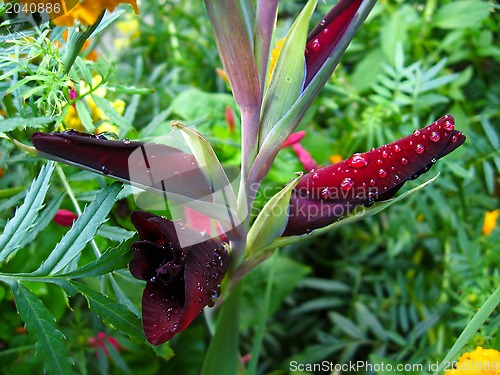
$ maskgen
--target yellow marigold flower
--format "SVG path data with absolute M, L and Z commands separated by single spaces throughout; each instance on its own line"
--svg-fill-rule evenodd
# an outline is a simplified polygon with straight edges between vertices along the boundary
M 129 14 L 127 14 L 124 19 L 124 20 L 116 23 L 116 27 L 120 32 L 120 37 L 115 38 L 114 41 L 115 46 L 117 49 L 121 49 L 129 47 L 131 40 L 137 39 L 140 35 L 139 21 L 134 17 Z
M 272 75 L 281 50 L 284 42 L 286 38 L 281 38 L 281 39 L 277 41 L 274 48 L 271 53 L 271 57 L 269 65 L 269 69 L 268 82 L 268 84 L 270 80 Z
M 54 23 L 59 26 L 73 26 L 76 21 L 84 25 L 91 25 L 95 23 L 99 17 L 101 13 L 105 10 L 112 12 L 119 4 L 124 3 L 129 4 L 133 7 L 136 14 L 139 12 L 136 0 L 80 0 L 77 4 L 63 15 L 54 19 Z M 52 0 L 56 2 L 58 0 Z
M 329 159 L 332 164 L 335 164 L 340 162 L 344 160 L 344 159 L 341 155 L 337 154 L 331 155 Z
M 500 213 L 500 209 L 495 209 L 497 210 L 485 212 L 486 213 L 482 229 L 482 233 L 485 235 L 490 235 L 491 233 L 495 228 L 497 219 Z
M 500 375 L 500 352 L 494 349 L 485 349 L 478 345 L 473 351 L 464 353 L 459 359 L 455 368 L 445 371 L 445 375 Z
M 96 134 L 105 133 L 110 133 L 117 134 L 120 132 L 119 131 L 118 127 L 106 121 L 96 128 L 95 132 Z

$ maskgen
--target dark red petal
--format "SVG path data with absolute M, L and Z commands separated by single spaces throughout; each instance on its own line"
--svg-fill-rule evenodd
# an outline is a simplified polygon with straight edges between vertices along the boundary
M 131 215 L 131 221 L 132 223 L 139 233 L 140 239 L 155 242 L 160 245 L 165 245 L 165 239 L 168 239 L 176 249 L 180 247 L 174 222 L 145 211 L 134 211 Z
M 298 234 L 327 225 L 360 205 L 369 205 L 374 202 L 391 199 L 406 181 L 417 177 L 428 170 L 438 159 L 453 151 L 465 141 L 465 136 L 460 132 L 454 129 L 454 118 L 448 114 L 425 128 L 416 131 L 411 135 L 394 142 L 361 154 L 355 154 L 346 160 L 309 173 L 302 178 L 295 189 L 291 199 L 289 221 L 284 235 Z
M 306 87 L 319 70 L 326 60 L 332 53 L 337 46 L 341 38 L 349 25 L 353 20 L 356 13 L 362 4 L 364 0 L 340 0 L 313 30 L 308 37 L 305 54 L 307 74 L 306 75 L 305 85 Z
M 48 156 L 54 157 L 59 161 L 95 172 L 159 192 L 174 193 L 196 199 L 211 197 L 211 191 L 208 183 L 203 173 L 200 169 L 194 157 L 179 150 L 165 145 L 132 141 L 122 141 L 108 140 L 103 137 L 72 131 L 48 134 L 38 132 L 33 135 L 32 140 L 35 148 Z
M 132 275 L 138 279 L 148 281 L 157 275 L 157 270 L 165 259 L 169 257 L 172 258 L 172 254 L 167 252 L 163 247 L 153 242 L 147 241 L 138 241 L 133 243 L 131 247 L 135 254 L 129 264 L 129 269 Z

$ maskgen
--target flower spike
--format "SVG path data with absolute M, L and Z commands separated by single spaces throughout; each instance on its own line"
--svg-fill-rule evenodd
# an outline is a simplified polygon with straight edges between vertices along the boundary
M 284 235 L 299 235 L 327 225 L 347 214 L 359 206 L 369 206 L 375 202 L 389 199 L 393 197 L 406 181 L 417 178 L 422 173 L 427 172 L 434 163 L 463 144 L 466 138 L 460 131 L 454 129 L 454 120 L 452 116 L 446 115 L 423 129 L 417 130 L 411 135 L 368 152 L 355 154 L 345 160 L 309 173 L 303 177 L 294 190 L 290 202 L 289 220 Z
M 128 266 L 133 276 L 147 282 L 142 296 L 142 318 L 144 332 L 148 341 L 153 345 L 160 345 L 171 339 L 174 335 L 184 330 L 203 310 L 205 306 L 213 306 L 214 300 L 220 293 L 220 285 L 229 264 L 229 255 L 222 242 L 212 238 L 204 239 L 204 235 L 186 226 L 180 221 L 174 222 L 147 212 L 137 211 L 132 213 L 131 220 L 139 233 L 140 239 L 131 245 L 135 255 Z M 179 242 L 178 234 L 190 237 L 196 244 L 182 248 Z

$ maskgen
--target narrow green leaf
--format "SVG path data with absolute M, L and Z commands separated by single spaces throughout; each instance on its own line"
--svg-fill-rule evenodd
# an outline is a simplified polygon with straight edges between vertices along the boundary
M 447 363 L 452 363 L 453 360 L 457 359 L 458 354 L 463 347 L 469 342 L 477 331 L 484 323 L 492 313 L 500 304 L 500 287 L 498 287 L 474 316 L 462 332 L 453 346 L 445 357 L 440 363 L 439 368 L 435 371 L 433 375 L 441 374 Z
M 0 237 L 0 261 L 5 259 L 20 247 L 22 240 L 30 229 L 38 216 L 38 213 L 43 206 L 43 202 L 49 186 L 49 182 L 54 169 L 54 163 L 50 162 L 43 166 L 38 176 L 32 183 L 22 206 L 17 209 L 14 218 L 9 221 L 5 227 L 3 234 Z
M 95 129 L 95 126 L 85 103 L 81 100 L 77 100 L 75 103 L 76 109 L 78 113 L 78 115 L 82 123 L 85 128 L 89 133 L 93 133 Z
M 116 197 L 123 187 L 120 183 L 116 182 L 114 184 L 106 186 L 84 210 L 82 214 L 74 223 L 72 227 L 63 238 L 56 246 L 49 256 L 33 274 L 40 275 L 55 274 L 63 269 L 74 259 L 79 256 L 85 245 L 93 239 L 98 229 L 104 222 L 116 199 Z
M 26 324 L 26 328 L 36 341 L 36 353 L 43 361 L 47 372 L 51 374 L 73 374 L 72 367 L 72 362 L 69 357 L 64 335 L 56 328 L 55 319 L 39 298 L 29 291 L 24 285 L 19 282 L 12 282 L 11 285 L 17 308 L 20 316 Z
M 145 339 L 143 333 L 141 319 L 123 305 L 114 301 L 100 293 L 77 281 L 71 281 L 70 284 L 76 288 L 87 300 L 89 304 L 89 308 L 97 315 L 101 317 L 104 321 L 118 329 L 142 341 Z
M 498 131 L 494 129 L 491 123 L 487 117 L 482 115 L 481 119 L 481 123 L 489 141 L 494 149 L 498 149 L 500 146 L 500 142 L 498 134 Z
M 265 250 L 271 243 L 282 235 L 288 222 L 288 218 L 290 199 L 293 190 L 303 175 L 301 175 L 292 181 L 270 199 L 265 205 L 255 220 L 248 234 L 247 245 L 247 257 L 258 256 L 262 250 Z
M 308 32 L 309 22 L 318 0 L 309 0 L 307 4 L 295 21 L 286 37 L 278 58 L 270 83 L 263 100 L 260 134 L 260 142 L 262 143 L 269 131 L 290 108 L 297 99 L 301 93 L 305 75 L 304 64 L 305 66 L 304 54 Z
M 109 120 L 120 128 L 123 128 L 128 130 L 132 130 L 132 125 L 122 116 L 118 113 L 108 100 L 100 96 L 96 95 L 92 95 L 92 97 L 99 108 L 103 111 L 105 115 L 109 117 Z
M 130 241 L 121 243 L 117 248 L 109 249 L 103 253 L 101 257 L 86 265 L 71 272 L 65 273 L 59 273 L 55 276 L 73 279 L 78 278 L 100 276 L 125 267 L 131 259 L 130 246 Z
M 432 20 L 432 25 L 442 29 L 460 29 L 477 26 L 478 24 L 489 16 L 491 6 L 487 1 L 467 0 L 457 1 L 451 2 L 440 7 L 435 14 Z
M 86 63 L 81 57 L 77 57 L 75 60 L 74 66 L 80 71 L 81 75 L 81 76 L 85 81 L 87 84 L 91 85 L 92 83 L 92 74 L 89 68 Z
M 16 118 L 0 119 L 0 132 L 8 132 L 18 128 L 40 128 L 44 125 L 54 120 L 50 117 L 40 117 L 30 118 L 14 117 Z
M 232 375 L 237 374 L 238 362 L 238 347 L 239 325 L 239 314 L 242 283 L 238 283 L 221 307 L 214 336 L 212 338 L 204 360 L 200 374 L 203 375 L 211 375 L 215 374 L 222 375 Z
M 134 236 L 135 232 L 133 231 L 129 231 L 123 228 L 114 226 L 104 225 L 98 230 L 97 234 L 101 236 L 110 240 L 115 241 L 122 242 L 127 240 Z
M 369 216 L 372 216 L 380 212 L 410 195 L 420 190 L 436 180 L 439 175 L 438 173 L 436 176 L 416 187 L 408 191 L 393 199 L 387 201 L 379 202 L 368 208 L 362 207 L 346 215 L 344 218 L 329 225 L 315 230 L 308 234 L 293 236 L 280 237 L 261 251 L 268 250 L 284 246 L 321 235 L 333 229 L 335 229 L 344 225 L 352 223 Z

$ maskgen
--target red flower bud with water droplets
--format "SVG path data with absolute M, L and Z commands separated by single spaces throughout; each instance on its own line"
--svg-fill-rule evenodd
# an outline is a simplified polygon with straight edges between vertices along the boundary
M 78 220 L 78 215 L 66 209 L 59 209 L 56 213 L 53 219 L 54 222 L 64 227 L 71 227 L 73 223 L 77 218 Z
M 416 131 L 411 135 L 368 152 L 355 154 L 345 160 L 309 173 L 303 176 L 294 190 L 291 197 L 289 219 L 284 235 L 297 235 L 306 233 L 312 230 L 326 226 L 362 205 L 369 206 L 375 202 L 392 198 L 405 182 L 416 178 L 421 174 L 428 171 L 431 166 L 440 158 L 450 153 L 463 144 L 466 138 L 460 131 L 454 129 L 454 120 L 452 116 L 446 115 L 427 127 Z
M 306 64 L 306 74 L 305 85 L 306 87 L 321 68 L 325 62 L 333 53 L 338 46 L 341 40 L 348 28 L 355 20 L 356 15 L 362 5 L 367 1 L 361 0 L 340 0 L 311 32 L 308 37 L 307 41 L 305 54 Z
M 222 242 L 213 238 L 206 238 L 200 233 L 178 221 L 174 222 L 144 211 L 135 211 L 131 217 L 131 221 L 138 231 L 140 239 L 132 244 L 134 255 L 129 265 L 130 271 L 134 277 L 146 281 L 142 299 L 142 319 L 145 336 L 152 345 L 159 345 L 169 340 L 176 334 L 184 330 L 202 311 L 205 306 L 213 306 L 214 300 L 220 294 L 220 285 L 229 264 L 229 255 Z M 190 238 L 191 246 L 181 247 L 179 239 L 179 233 Z
M 71 130 L 65 132 L 48 134 L 39 132 L 33 134 L 32 141 L 35 147 L 45 157 L 92 171 L 163 194 L 163 192 L 180 194 L 193 199 L 211 199 L 212 192 L 205 176 L 199 167 L 194 156 L 162 144 L 133 141 L 126 139 L 122 141 L 106 139 L 103 135 L 92 135 Z

